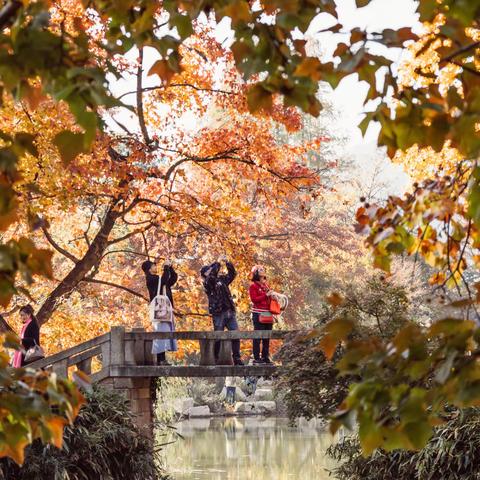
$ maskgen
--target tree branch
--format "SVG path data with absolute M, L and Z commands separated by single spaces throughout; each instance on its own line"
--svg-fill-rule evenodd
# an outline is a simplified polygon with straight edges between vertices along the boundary
M 215 155 L 207 157 L 187 156 L 179 160 L 170 166 L 166 173 L 164 177 L 167 182 L 170 178 L 170 177 L 179 166 L 184 163 L 188 162 L 201 163 L 205 163 L 217 161 L 221 160 L 236 159 L 230 156 L 237 152 L 236 148 L 222 152 L 220 152 Z
M 56 250 L 61 254 L 70 260 L 75 264 L 79 262 L 79 259 L 69 252 L 56 243 L 56 242 L 52 237 L 45 226 L 41 226 L 43 234 L 44 232 L 45 237 L 55 250 Z
M 477 76 L 480 76 L 480 72 L 468 66 L 463 64 L 460 62 L 452 60 L 450 60 L 449 63 L 453 64 L 460 67 L 465 71 Z
M 452 61 L 454 58 L 480 46 L 480 41 L 478 41 L 467 45 L 457 50 L 449 55 L 445 57 L 440 60 L 440 63 Z
M 135 235 L 143 233 L 155 226 L 152 222 L 149 226 L 143 229 L 137 229 L 121 237 L 116 238 L 108 241 L 108 245 L 119 243 Z
M 110 282 L 93 278 L 87 277 L 82 280 L 82 282 L 99 284 L 104 285 L 123 290 L 139 298 L 141 298 L 148 302 L 149 300 L 148 298 L 138 292 L 135 291 L 127 287 Z
M 104 253 L 102 257 L 102 259 L 106 257 L 108 255 L 118 253 L 125 253 L 148 258 L 150 256 L 147 254 L 143 254 L 145 253 L 138 252 L 131 250 L 118 249 L 116 250 L 110 250 Z M 142 232 L 141 232 L 142 234 L 144 233 Z
M 219 93 L 227 95 L 238 95 L 237 92 L 222 90 L 223 89 L 216 89 L 201 87 L 188 83 L 174 83 L 168 85 L 168 88 L 172 88 L 176 87 L 179 88 L 183 87 L 191 88 L 198 91 L 202 91 L 215 93 Z M 148 92 L 166 88 L 165 84 L 153 87 L 146 87 L 142 88 L 142 92 Z M 124 93 L 118 97 L 118 100 L 121 100 L 123 97 L 134 94 L 138 94 L 138 90 L 134 90 L 136 91 L 131 91 Z
M 146 126 L 143 108 L 143 90 L 142 86 L 143 64 L 143 46 L 139 51 L 139 63 L 137 71 L 137 87 L 136 94 L 137 112 L 138 118 L 144 141 L 147 146 L 150 145 L 151 141 Z

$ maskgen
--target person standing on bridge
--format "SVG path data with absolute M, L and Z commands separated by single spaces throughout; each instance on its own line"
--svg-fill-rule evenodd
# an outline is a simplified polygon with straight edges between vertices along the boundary
M 212 316 L 214 328 L 215 331 L 224 331 L 226 329 L 230 331 L 238 330 L 234 301 L 229 288 L 236 276 L 236 271 L 232 263 L 228 261 L 225 255 L 221 255 L 217 261 L 210 265 L 204 266 L 201 270 L 201 274 L 205 291 L 207 295 L 209 303 L 209 312 Z M 232 353 L 234 365 L 243 365 L 240 353 L 240 340 L 232 340 Z M 214 351 L 216 360 L 218 360 L 220 348 L 220 342 L 216 342 Z M 222 265 L 226 265 L 227 273 L 220 273 Z
M 252 282 L 249 289 L 250 298 L 253 305 L 252 310 L 252 319 L 255 330 L 272 330 L 273 326 L 273 316 L 270 310 L 270 300 L 271 290 L 267 283 L 267 279 L 265 269 L 261 266 L 257 265 L 252 268 Z M 272 364 L 269 355 L 269 351 L 270 339 L 253 339 L 253 346 L 254 364 Z
M 166 260 L 163 266 L 163 272 L 161 278 L 156 274 L 151 271 L 155 265 L 152 261 L 145 261 L 142 265 L 142 269 L 145 274 L 147 288 L 149 293 L 150 303 L 157 296 L 158 292 L 164 291 L 170 301 L 172 309 L 174 305 L 173 301 L 172 288 L 177 281 L 178 277 L 174 269 L 170 260 Z M 163 340 L 153 340 L 152 354 L 156 354 L 157 360 L 157 364 L 165 366 L 170 365 L 166 358 L 166 351 L 177 351 L 177 341 L 174 339 L 167 339 Z M 165 332 L 176 331 L 173 317 L 172 321 L 164 322 L 162 321 L 155 324 L 155 331 Z

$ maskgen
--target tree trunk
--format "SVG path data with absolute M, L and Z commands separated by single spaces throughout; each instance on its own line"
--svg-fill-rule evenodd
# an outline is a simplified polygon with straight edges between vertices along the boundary
M 11 327 L 2 315 L 0 315 L 0 333 L 14 332 L 13 328 Z
M 100 261 L 108 245 L 109 240 L 109 236 L 117 220 L 121 214 L 116 208 L 119 200 L 115 200 L 110 205 L 106 213 L 102 226 L 93 240 L 83 258 L 78 261 L 72 269 L 50 294 L 42 305 L 37 314 L 37 319 L 40 325 L 48 321 L 55 310 L 59 301 L 70 294 L 87 275 Z

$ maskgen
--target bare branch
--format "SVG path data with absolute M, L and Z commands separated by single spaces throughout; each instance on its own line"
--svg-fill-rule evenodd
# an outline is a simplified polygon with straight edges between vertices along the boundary
M 102 259 L 106 257 L 108 255 L 118 253 L 126 253 L 143 257 L 149 257 L 149 255 L 131 250 L 121 249 L 118 249 L 114 250 L 110 250 L 104 253 L 102 257 Z M 144 233 L 142 232 L 141 232 L 142 234 Z
M 137 112 L 138 118 L 144 141 L 147 146 L 150 145 L 151 141 L 146 126 L 143 108 L 143 89 L 142 85 L 143 65 L 143 46 L 139 51 L 139 63 L 137 71 L 137 87 L 136 94 Z
M 108 245 L 119 243 L 128 239 L 138 234 L 142 234 L 150 229 L 155 226 L 152 222 L 149 226 L 143 229 L 137 229 L 122 236 L 108 241 Z
M 167 182 L 170 178 L 170 177 L 180 165 L 187 162 L 199 163 L 206 163 L 224 160 L 238 160 L 237 158 L 232 156 L 232 154 L 236 153 L 238 149 L 230 149 L 216 154 L 208 157 L 186 156 L 176 162 L 170 166 L 164 177 Z
M 172 83 L 174 84 L 169 84 L 167 88 L 191 88 L 197 91 L 202 91 L 214 93 L 219 93 L 227 95 L 238 95 L 239 93 L 231 91 L 225 91 L 227 90 L 209 88 L 201 87 L 188 83 Z M 145 92 L 153 91 L 158 90 L 166 88 L 165 84 L 153 87 L 145 87 L 140 91 Z M 138 90 L 134 90 L 136 91 L 131 91 L 124 93 L 118 97 L 118 100 L 121 100 L 123 97 L 134 94 L 138 94 Z
M 467 45 L 455 51 L 449 55 L 445 57 L 440 60 L 440 63 L 446 62 L 450 62 L 455 58 L 458 56 L 468 52 L 479 47 L 480 47 L 480 41 L 478 41 Z

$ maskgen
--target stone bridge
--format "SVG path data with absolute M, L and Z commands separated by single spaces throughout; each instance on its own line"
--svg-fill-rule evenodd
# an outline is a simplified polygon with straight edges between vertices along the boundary
M 218 332 L 208 331 L 147 332 L 143 329 L 137 328 L 128 331 L 122 326 L 112 328 L 110 332 L 30 364 L 31 367 L 48 369 L 63 377 L 71 377 L 77 369 L 90 376 L 92 382 L 97 383 L 121 393 L 129 400 L 132 411 L 136 416 L 138 425 L 151 433 L 153 422 L 153 407 L 155 396 L 155 377 L 187 377 L 272 376 L 280 367 L 276 365 L 254 365 L 236 366 L 232 365 L 231 340 L 236 339 L 243 341 L 267 338 L 281 340 L 293 332 L 283 331 L 244 331 Z M 199 341 L 199 363 L 195 365 L 183 365 L 161 366 L 155 364 L 155 356 L 151 354 L 153 339 L 175 339 L 179 341 Z M 214 347 L 216 341 L 221 341 L 219 361 L 215 364 Z

